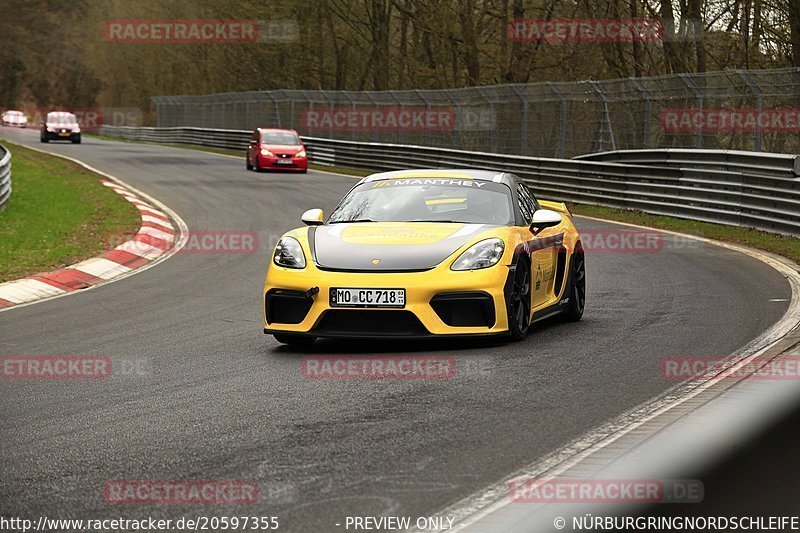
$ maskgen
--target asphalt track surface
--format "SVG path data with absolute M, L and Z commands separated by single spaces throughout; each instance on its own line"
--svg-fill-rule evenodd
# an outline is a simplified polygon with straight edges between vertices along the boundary
M 553 320 L 537 324 L 524 342 L 483 341 L 390 343 L 325 341 L 304 352 L 285 348 L 261 331 L 261 288 L 272 245 L 282 232 L 299 225 L 302 211 L 317 206 L 328 212 L 355 181 L 351 178 L 310 171 L 306 176 L 246 172 L 243 160 L 182 149 L 84 138 L 83 145 L 38 144 L 38 132 L 2 129 L 0 137 L 75 157 L 156 197 L 177 212 L 192 230 L 251 230 L 260 233 L 260 251 L 253 254 L 179 254 L 149 270 L 98 289 L 0 313 L 0 356 L 47 354 L 107 355 L 116 366 L 134 363 L 137 370 L 103 380 L 0 380 L 0 515 L 61 518 L 220 516 L 242 515 L 279 516 L 283 531 L 341 531 L 345 516 L 427 516 L 497 480 L 607 420 L 673 386 L 659 375 L 659 359 L 673 355 L 721 356 L 734 352 L 781 317 L 791 293 L 782 275 L 752 258 L 711 245 L 686 243 L 669 237 L 658 253 L 587 253 L 588 301 L 583 321 L 574 325 Z M 103 485 L 110 479 L 215 479 L 259 481 L 261 500 L 248 506 L 199 507 L 182 505 L 112 506 L 104 502 Z M 303 354 L 429 354 L 455 356 L 458 375 L 446 380 L 325 380 L 304 378 L 299 367 Z M 578 229 L 589 231 L 620 229 L 612 224 L 578 218 Z

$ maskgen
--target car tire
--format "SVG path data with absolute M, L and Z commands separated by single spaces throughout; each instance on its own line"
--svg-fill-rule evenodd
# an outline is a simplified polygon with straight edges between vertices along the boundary
M 72 140 L 72 143 L 75 144 L 81 144 L 81 139 L 75 139 L 77 140 Z
M 249 157 L 246 157 L 246 168 L 248 171 L 252 171 L 254 167 L 250 164 L 249 159 Z
M 43 143 L 47 143 L 50 141 L 45 137 L 40 137 L 40 142 Z
M 306 174 L 307 174 L 308 170 L 306 169 L 303 170 L 299 173 Z
M 312 336 L 284 334 L 273 334 L 274 338 L 279 342 L 293 347 L 306 347 L 311 346 L 315 342 L 316 338 Z
M 568 296 L 569 300 L 567 307 L 563 315 L 564 320 L 574 322 L 581 320 L 584 311 L 586 299 L 586 287 L 585 254 L 579 242 L 572 255 L 570 263 L 570 279 Z
M 255 172 L 260 172 L 262 171 L 262 167 L 261 169 L 258 159 L 256 156 L 255 163 L 253 166 L 253 170 L 254 168 Z
M 508 310 L 508 318 L 509 332 L 512 340 L 519 341 L 525 338 L 530 327 L 531 305 L 531 274 L 529 265 L 526 261 L 522 260 L 517 263 L 514 275 L 513 282 L 507 306 Z

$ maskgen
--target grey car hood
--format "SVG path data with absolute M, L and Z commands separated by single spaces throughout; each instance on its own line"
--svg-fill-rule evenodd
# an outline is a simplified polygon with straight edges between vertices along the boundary
M 343 223 L 311 227 L 309 238 L 316 263 L 323 269 L 351 271 L 402 271 L 425 270 L 433 268 L 470 240 L 489 227 L 484 224 L 391 222 L 365 223 Z

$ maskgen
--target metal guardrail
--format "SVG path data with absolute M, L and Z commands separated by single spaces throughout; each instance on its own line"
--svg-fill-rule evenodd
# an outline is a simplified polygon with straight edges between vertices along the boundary
M 0 146 L 0 209 L 3 209 L 11 194 L 11 152 L 1 145 Z
M 98 134 L 128 140 L 173 144 L 191 144 L 224 149 L 243 150 L 247 148 L 251 130 L 208 129 L 189 127 L 173 127 L 165 128 L 116 126 L 102 125 Z
M 579 159 L 550 159 L 405 145 L 370 143 L 303 137 L 312 162 L 379 170 L 393 170 L 402 168 L 461 167 L 510 171 L 522 177 L 542 198 L 642 211 L 649 213 L 758 229 L 800 237 L 800 156 L 717 150 L 655 150 L 610 152 L 583 156 Z M 102 134 L 119 138 L 164 143 L 187 143 L 222 148 L 243 149 L 247 146 L 249 130 L 211 130 L 195 128 L 132 128 L 103 126 Z

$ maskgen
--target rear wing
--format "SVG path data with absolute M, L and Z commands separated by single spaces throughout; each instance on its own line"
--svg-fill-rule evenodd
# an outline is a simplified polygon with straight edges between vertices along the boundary
M 561 202 L 544 200 L 538 200 L 539 204 L 544 208 L 566 214 L 571 217 L 573 217 L 571 213 L 568 209 L 565 203 Z

